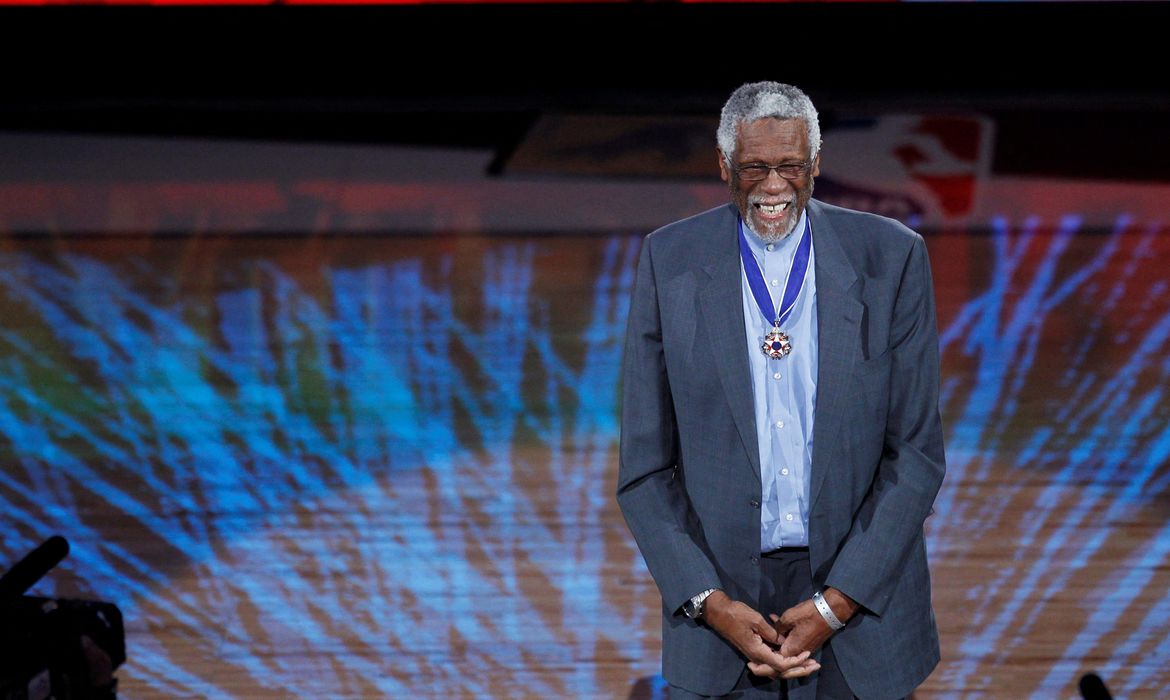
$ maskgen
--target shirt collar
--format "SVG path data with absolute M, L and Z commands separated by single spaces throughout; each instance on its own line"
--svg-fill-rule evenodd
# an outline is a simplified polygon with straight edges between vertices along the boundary
M 774 242 L 772 250 L 767 252 L 774 252 L 790 248 L 795 248 L 805 227 L 808 215 L 808 209 L 806 205 L 792 231 L 782 239 Z M 763 254 L 769 244 L 764 241 L 747 226 L 740 216 L 739 225 L 743 230 L 745 239 L 754 256 L 758 258 Z

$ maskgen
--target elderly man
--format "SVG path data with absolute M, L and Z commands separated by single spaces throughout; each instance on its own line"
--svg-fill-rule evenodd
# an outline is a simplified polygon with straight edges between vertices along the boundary
M 673 697 L 902 698 L 923 681 L 940 659 L 922 531 L 945 471 L 938 403 L 938 343 L 930 269 L 923 239 L 896 221 L 811 200 L 820 161 L 820 129 L 809 97 L 793 86 L 768 82 L 743 85 L 723 107 L 718 134 L 719 173 L 730 188 L 732 203 L 656 230 L 644 240 L 632 301 L 625 350 L 618 501 L 663 600 L 663 671 Z

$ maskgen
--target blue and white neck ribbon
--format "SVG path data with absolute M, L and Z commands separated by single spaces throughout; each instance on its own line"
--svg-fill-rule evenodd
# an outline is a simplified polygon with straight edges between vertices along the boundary
M 811 250 L 811 225 L 807 216 L 805 226 L 786 278 L 779 313 L 775 307 L 759 265 L 752 253 L 744 233 L 744 226 L 741 218 L 738 228 L 739 244 L 743 267 L 751 292 L 764 319 L 773 325 L 772 331 L 766 335 L 761 350 L 772 359 L 781 359 L 791 352 L 791 339 L 780 328 L 791 314 L 805 282 Z

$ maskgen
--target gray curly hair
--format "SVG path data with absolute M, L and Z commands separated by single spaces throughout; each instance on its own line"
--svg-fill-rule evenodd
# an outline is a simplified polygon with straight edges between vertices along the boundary
M 733 92 L 723 107 L 717 134 L 718 145 L 729 165 L 736 146 L 739 124 L 765 118 L 802 119 L 806 125 L 810 150 L 810 159 L 815 158 L 821 147 L 821 136 L 817 112 L 810 98 L 802 91 L 794 86 L 770 81 L 743 84 Z

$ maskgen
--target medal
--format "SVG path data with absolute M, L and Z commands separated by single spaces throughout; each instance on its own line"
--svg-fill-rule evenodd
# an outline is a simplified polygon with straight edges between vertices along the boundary
M 781 359 L 791 353 L 791 343 L 788 335 L 781 331 L 777 322 L 771 331 L 764 337 L 764 341 L 761 348 L 766 355 L 773 359 Z
M 772 324 L 772 328 L 764 337 L 760 350 L 771 359 L 782 359 L 792 352 L 792 338 L 781 330 L 781 326 L 790 316 L 804 284 L 811 253 L 811 225 L 806 215 L 804 229 L 786 278 L 780 313 L 776 312 L 771 295 L 763 279 L 763 274 L 749 247 L 743 229 L 743 221 L 739 220 L 739 244 L 744 271 L 750 290 L 765 321 Z

